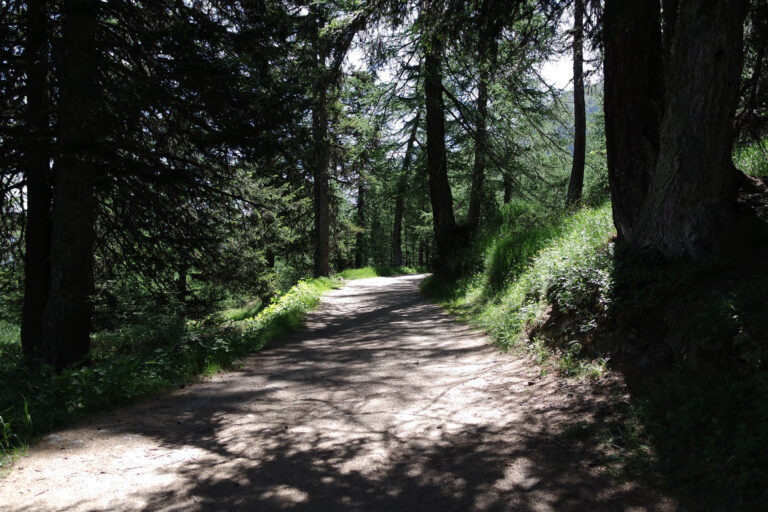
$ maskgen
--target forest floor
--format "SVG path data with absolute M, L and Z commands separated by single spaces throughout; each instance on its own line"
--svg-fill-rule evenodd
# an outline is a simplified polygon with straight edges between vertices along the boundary
M 108 412 L 49 435 L 33 446 L 0 483 L 0 502 L 6 511 L 225 510 L 377 511 L 381 510 L 448 511 L 675 511 L 676 502 L 646 481 L 614 478 L 595 463 L 600 455 L 561 436 L 570 427 L 592 421 L 623 384 L 611 378 L 600 383 L 570 382 L 542 373 L 532 362 L 499 351 L 481 334 L 459 324 L 417 293 L 421 275 L 356 280 L 323 296 L 320 306 L 306 317 L 307 329 L 250 357 L 240 370 L 219 374 L 179 391 Z

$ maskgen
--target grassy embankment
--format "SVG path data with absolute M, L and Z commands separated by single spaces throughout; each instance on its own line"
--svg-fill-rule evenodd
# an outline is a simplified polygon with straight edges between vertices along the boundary
M 690 510 L 756 510 L 755 505 L 768 503 L 768 466 L 765 455 L 768 444 L 768 323 L 768 263 L 745 268 L 723 259 L 695 265 L 673 265 L 628 257 L 614 247 L 610 205 L 586 209 L 562 216 L 544 216 L 519 203 L 506 206 L 500 228 L 478 243 L 484 255 L 477 271 L 448 282 L 434 277 L 425 280 L 423 290 L 461 318 L 486 331 L 501 347 L 527 354 L 541 364 L 542 372 L 554 371 L 572 378 L 601 379 L 608 368 L 625 375 L 627 387 L 615 390 L 611 411 L 597 416 L 594 424 L 573 424 L 561 434 L 568 446 L 588 446 L 603 456 L 597 465 L 620 476 L 641 474 L 677 491 Z
M 91 365 L 66 370 L 57 375 L 51 368 L 29 364 L 22 358 L 18 325 L 0 321 L 0 469 L 10 464 L 32 440 L 57 426 L 65 424 L 90 412 L 98 411 L 145 396 L 172 389 L 204 375 L 210 375 L 222 369 L 235 367 L 247 354 L 260 350 L 270 341 L 301 329 L 304 314 L 315 306 L 323 293 L 342 284 L 341 280 L 416 272 L 407 268 L 367 267 L 343 272 L 339 276 L 301 281 L 264 308 L 257 301 L 240 308 L 226 310 L 203 321 L 185 321 L 181 316 L 157 314 L 137 317 L 133 323 L 112 331 L 93 334 Z

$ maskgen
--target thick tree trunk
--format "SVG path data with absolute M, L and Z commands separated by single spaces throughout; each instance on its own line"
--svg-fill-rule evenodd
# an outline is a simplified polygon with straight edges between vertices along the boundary
M 44 313 L 41 352 L 45 361 L 61 369 L 80 360 L 89 352 L 92 315 L 93 267 L 95 228 L 95 207 L 94 184 L 96 173 L 96 152 L 98 92 L 95 76 L 95 61 L 94 48 L 97 13 L 100 4 L 99 0 L 68 0 L 63 7 L 62 51 L 59 111 L 59 157 L 55 164 L 54 181 L 55 197 L 52 222 L 49 298 Z
M 404 198 L 411 164 L 421 117 L 421 110 L 418 110 L 412 123 L 411 132 L 407 143 L 406 150 L 403 161 L 401 175 L 398 183 L 397 194 L 395 204 L 393 235 L 393 266 L 400 266 L 403 264 L 402 249 L 402 221 L 404 213 Z
M 442 54 L 442 42 L 438 35 L 433 35 L 430 39 L 425 58 L 424 67 L 427 144 L 427 165 L 437 253 L 436 271 L 440 272 L 452 255 L 453 245 L 453 237 L 456 227 L 451 190 L 447 174 L 447 163 L 445 141 L 445 120 L 441 64 Z
M 662 37 L 664 53 L 663 59 L 666 65 L 671 61 L 672 45 L 674 38 L 675 29 L 677 22 L 679 6 L 679 0 L 662 0 Z
M 651 173 L 655 167 L 659 144 L 659 127 L 662 114 L 664 86 L 663 82 L 659 2 L 646 1 L 606 0 L 604 15 L 604 104 L 608 171 L 614 221 L 620 241 L 632 244 L 635 240 L 637 225 L 647 196 Z
M 43 312 L 48 298 L 50 239 L 50 215 L 52 196 L 51 190 L 49 118 L 47 76 L 49 67 L 48 52 L 48 23 L 47 2 L 41 1 L 27 3 L 26 31 L 27 36 L 24 60 L 27 67 L 26 102 L 26 134 L 24 153 L 27 199 L 27 211 L 25 237 L 25 259 L 24 298 L 21 328 L 21 341 L 24 354 L 31 356 L 37 354 L 41 343 Z
M 316 9 L 317 24 L 316 43 L 316 74 L 314 82 L 314 93 L 312 115 L 312 137 L 314 146 L 312 167 L 313 171 L 314 246 L 314 276 L 330 276 L 330 202 L 329 179 L 330 151 L 328 139 L 328 117 L 326 51 L 320 48 L 320 30 L 324 25 L 324 21 L 319 5 Z
M 573 45 L 573 63 L 574 103 L 574 148 L 571 173 L 566 198 L 566 205 L 572 205 L 581 201 L 584 176 L 586 141 L 586 120 L 583 73 L 583 30 L 584 0 L 575 0 L 574 14 Z
M 641 224 L 634 245 L 660 253 L 668 258 L 699 258 L 716 250 L 734 219 L 734 176 L 731 155 L 733 136 L 733 118 L 738 98 L 743 46 L 743 27 L 747 0 L 680 0 L 667 74 L 664 116 L 660 130 L 660 150 Z
M 363 178 L 360 175 L 358 186 L 357 209 L 357 214 L 359 226 L 362 230 L 365 222 L 364 210 L 365 206 L 365 191 Z M 363 254 L 364 250 L 363 246 L 364 242 L 364 236 L 362 231 L 359 231 L 356 235 L 355 260 L 354 264 L 356 269 L 363 267 L 365 263 Z
M 479 223 L 483 196 L 483 186 L 485 178 L 486 162 L 486 153 L 488 149 L 487 121 L 488 117 L 488 88 L 492 78 L 492 72 L 496 65 L 498 45 L 497 39 L 501 31 L 502 24 L 495 11 L 499 7 L 494 0 L 484 0 L 480 6 L 478 34 L 478 61 L 480 66 L 478 84 L 478 93 L 476 105 L 476 111 L 474 141 L 474 158 L 467 221 L 467 226 L 470 232 L 474 231 Z

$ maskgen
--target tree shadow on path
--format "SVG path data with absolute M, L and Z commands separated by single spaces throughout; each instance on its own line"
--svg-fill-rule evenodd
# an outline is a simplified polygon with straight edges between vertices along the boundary
M 571 423 L 590 420 L 601 397 L 587 392 L 569 398 L 555 378 L 538 379 L 525 362 L 500 353 L 479 334 L 453 322 L 437 307 L 417 295 L 418 276 L 357 281 L 328 295 L 307 320 L 308 330 L 274 345 L 250 359 L 241 371 L 228 373 L 176 393 L 116 411 L 59 434 L 64 440 L 84 439 L 81 445 L 38 446 L 25 464 L 25 475 L 15 474 L 22 495 L 11 500 L 9 510 L 130 510 L 461 511 L 674 511 L 674 503 L 642 482 L 620 482 L 597 472 L 591 464 L 595 454 L 562 442 L 557 435 Z M 42 485 L 55 490 L 35 497 L 34 478 L 35 465 L 54 465 Z M 122 485 L 89 494 L 88 485 L 102 486 L 105 474 L 115 476 Z M 127 466 L 128 452 L 136 462 Z

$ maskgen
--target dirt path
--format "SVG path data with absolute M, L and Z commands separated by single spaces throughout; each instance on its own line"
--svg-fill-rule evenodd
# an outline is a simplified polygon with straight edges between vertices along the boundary
M 418 295 L 417 287 L 422 275 L 356 280 L 324 296 L 321 306 L 307 317 L 308 330 L 251 357 L 241 371 L 226 373 L 178 392 L 117 410 L 44 438 L 0 484 L 0 509 L 10 511 L 218 510 L 377 511 L 619 511 L 674 510 L 673 502 L 635 482 L 616 483 L 590 467 L 590 454 L 570 449 L 553 436 L 567 424 L 591 418 L 598 397 L 565 392 L 553 378 L 537 379 L 538 372 L 525 361 L 500 353 L 478 334 L 456 323 Z

